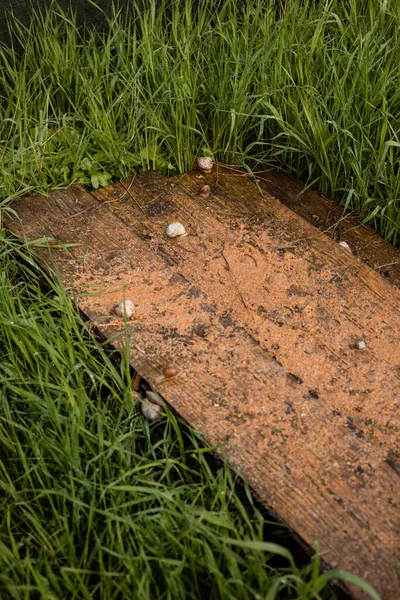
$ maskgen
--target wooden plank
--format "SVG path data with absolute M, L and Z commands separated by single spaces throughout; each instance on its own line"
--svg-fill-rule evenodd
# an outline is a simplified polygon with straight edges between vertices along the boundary
M 354 254 L 363 260 L 368 266 L 377 271 L 391 283 L 400 287 L 400 254 L 399 250 L 386 242 L 370 227 L 361 223 L 355 215 L 348 211 L 344 211 L 343 207 L 314 189 L 308 189 L 305 183 L 285 173 L 280 169 L 268 166 L 260 166 L 255 169 L 255 178 L 258 184 L 266 193 L 275 197 L 297 214 L 336 241 L 344 241 L 348 243 Z M 241 170 L 224 166 L 220 167 L 221 173 L 233 179 L 244 177 L 249 180 L 248 173 Z
M 171 405 L 213 444 L 217 444 L 265 503 L 311 546 L 317 536 L 327 561 L 366 577 L 387 599 L 398 598 L 399 530 L 400 465 L 398 408 L 400 395 L 398 364 L 398 327 L 400 293 L 362 263 L 270 196 L 260 197 L 244 178 L 241 184 L 215 174 L 199 179 L 199 173 L 192 173 L 179 180 L 189 193 L 156 174 L 147 174 L 90 195 L 78 186 L 52 194 L 48 200 L 36 196 L 14 202 L 29 239 L 48 235 L 64 242 L 78 242 L 83 246 L 66 250 L 41 249 L 43 259 L 54 261 L 66 283 L 78 293 L 79 305 L 106 336 L 116 336 L 114 346 L 122 348 L 126 339 L 121 320 L 109 315 L 111 307 L 124 296 L 139 306 L 132 325 L 132 364 L 146 378 L 153 382 L 165 364 L 173 362 L 180 366 L 180 376 L 154 385 Z M 189 236 L 172 243 L 163 236 L 166 224 L 179 218 L 188 228 Z M 198 200 L 197 188 L 207 180 L 213 188 L 209 200 Z M 367 350 L 359 353 L 349 346 L 358 335 L 367 341 Z M 21 236 L 21 229 L 8 220 L 8 226 Z

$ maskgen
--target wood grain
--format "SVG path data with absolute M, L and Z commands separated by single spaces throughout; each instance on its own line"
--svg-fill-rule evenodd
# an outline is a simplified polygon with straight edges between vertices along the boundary
M 320 230 L 325 231 L 328 236 L 337 241 L 344 241 L 348 243 L 354 253 L 373 269 L 377 271 L 391 283 L 400 287 L 400 251 L 386 242 L 370 227 L 362 223 L 357 217 L 349 211 L 345 211 L 343 207 L 314 189 L 307 187 L 306 183 L 292 177 L 277 168 L 266 166 L 258 166 L 255 170 L 255 178 L 258 184 L 265 193 L 277 197 L 279 201 Z M 239 176 L 244 174 L 227 167 L 220 167 L 227 174 Z

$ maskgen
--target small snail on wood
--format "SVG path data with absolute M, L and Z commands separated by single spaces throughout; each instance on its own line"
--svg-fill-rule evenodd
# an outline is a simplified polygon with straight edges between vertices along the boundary
M 197 158 L 197 164 L 200 170 L 201 170 L 206 173 L 210 173 L 212 171 L 213 165 L 213 161 L 211 158 L 207 157 L 201 157 Z
M 113 308 L 112 312 L 118 316 L 124 318 L 126 314 L 126 316 L 127 320 L 131 318 L 135 311 L 135 307 L 132 301 L 130 300 L 123 300 L 117 305 Z
M 355 340 L 352 345 L 352 348 L 362 351 L 366 349 L 366 344 L 364 340 L 360 338 L 356 340 Z
M 141 406 L 142 413 L 148 420 L 155 421 L 159 420 L 162 418 L 161 411 L 161 406 L 152 403 L 147 401 L 142 401 Z
M 179 369 L 172 365 L 167 365 L 163 370 L 163 375 L 157 377 L 153 379 L 154 383 L 160 383 L 166 380 L 171 379 L 175 377 L 179 374 Z
M 209 185 L 205 185 L 201 187 L 199 191 L 199 196 L 202 198 L 208 198 L 210 194 L 210 191 L 211 189 Z
M 341 242 L 338 242 L 340 246 L 341 245 L 344 248 L 351 254 L 353 254 L 353 253 L 350 247 L 347 243 L 348 242 L 343 241 L 339 241 Z
M 166 229 L 166 235 L 170 238 L 183 237 L 186 233 L 185 228 L 182 223 L 178 222 L 174 222 L 170 224 L 169 224 L 167 228 Z
M 176 367 L 172 365 L 169 365 L 163 369 L 163 374 L 165 378 L 169 379 L 176 376 L 179 372 L 179 371 Z

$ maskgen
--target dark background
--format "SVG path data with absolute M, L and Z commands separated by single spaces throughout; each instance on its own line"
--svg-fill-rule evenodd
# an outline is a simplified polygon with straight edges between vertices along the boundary
M 95 25 L 100 30 L 106 27 L 106 23 L 102 10 L 111 17 L 113 4 L 117 11 L 121 9 L 122 14 L 130 4 L 130 0 L 98 0 L 94 0 L 95 4 L 100 8 L 98 9 L 88 0 L 55 0 L 59 7 L 67 13 L 71 6 L 77 13 L 78 26 L 85 24 L 89 26 Z M 6 15 L 11 10 L 17 19 L 25 25 L 29 25 L 31 12 L 32 7 L 43 9 L 51 6 L 53 0 L 0 0 L 0 43 L 9 44 L 10 37 L 6 20 Z M 275 0 L 275 5 L 278 15 L 281 13 L 283 8 L 286 4 L 287 0 Z M 192 0 L 194 7 L 201 6 L 201 0 Z M 139 2 L 143 7 L 147 4 L 146 0 L 142 0 Z M 237 0 L 239 5 L 244 0 Z M 219 0 L 215 0 L 216 5 Z
M 11 9 L 18 20 L 27 25 L 29 25 L 31 9 L 33 7 L 43 8 L 51 5 L 52 0 L 0 0 L 0 42 L 9 43 L 9 35 L 6 20 L 6 13 Z M 98 10 L 87 0 L 57 0 L 57 4 L 66 12 L 71 5 L 77 12 L 78 20 L 78 24 L 87 23 L 89 26 L 93 24 L 100 28 L 104 25 L 104 15 Z M 95 0 L 96 4 L 104 11 L 111 16 L 113 0 Z M 128 4 L 128 0 L 114 0 L 114 5 L 117 9 L 122 8 Z

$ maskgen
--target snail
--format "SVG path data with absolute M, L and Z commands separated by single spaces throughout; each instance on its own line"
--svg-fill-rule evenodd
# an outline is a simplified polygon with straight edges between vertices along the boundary
M 123 300 L 117 305 L 112 309 L 112 312 L 118 316 L 124 318 L 126 314 L 126 316 L 127 320 L 131 318 L 135 311 L 135 307 L 132 301 L 130 300 Z
M 179 371 L 176 367 L 172 365 L 169 365 L 163 369 L 163 374 L 166 379 L 169 379 L 176 376 L 179 372 Z
M 356 339 L 352 345 L 353 348 L 357 350 L 361 350 L 362 351 L 366 349 L 366 344 L 364 340 L 362 339 Z
M 167 228 L 166 229 L 166 235 L 170 238 L 183 237 L 186 233 L 185 228 L 182 223 L 176 222 L 172 222 L 174 223 L 169 224 Z
M 342 241 L 340 241 L 339 244 L 340 245 L 344 248 L 351 254 L 352 254 L 352 251 L 350 247 L 347 243 L 348 242 Z
M 211 158 L 207 157 L 200 157 L 198 158 L 197 159 L 197 165 L 199 169 L 206 173 L 210 173 L 212 171 L 213 165 L 213 161 Z
M 160 383 L 166 380 L 171 379 L 175 377 L 179 374 L 179 369 L 172 365 L 167 365 L 163 370 L 163 375 L 157 377 L 153 379 L 154 384 L 155 383 Z
M 153 404 L 160 406 L 162 406 L 164 405 L 163 401 L 160 396 L 152 391 L 147 390 L 145 393 L 148 401 Z
M 144 417 L 151 421 L 156 421 L 161 419 L 162 418 L 161 411 L 161 406 L 152 403 L 147 401 L 142 401 L 141 406 L 142 413 Z
M 211 189 L 209 185 L 205 185 L 201 187 L 199 191 L 199 196 L 202 198 L 208 198 L 210 194 L 210 191 Z

